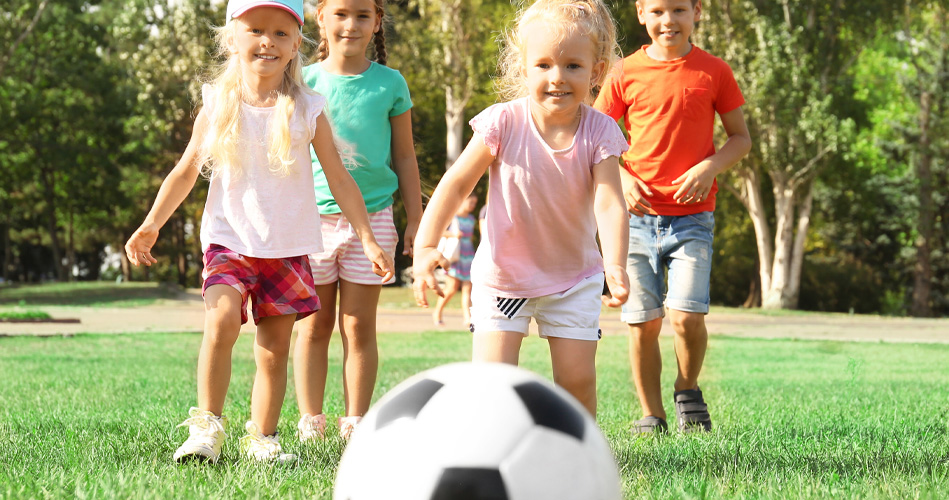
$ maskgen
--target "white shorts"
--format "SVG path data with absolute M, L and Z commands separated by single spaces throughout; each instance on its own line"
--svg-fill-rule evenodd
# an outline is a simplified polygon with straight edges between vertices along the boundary
M 381 284 L 381 278 L 372 271 L 372 263 L 365 255 L 361 242 L 347 219 L 341 213 L 335 214 L 321 215 L 323 252 L 309 255 L 315 285 L 326 285 L 342 280 L 357 284 L 374 285 Z M 377 212 L 369 214 L 371 228 L 378 244 L 393 258 L 399 238 L 393 220 L 392 206 Z M 393 276 L 386 284 L 394 282 Z
M 471 293 L 471 332 L 476 333 L 502 331 L 519 332 L 527 336 L 531 317 L 537 323 L 539 336 L 543 338 L 552 337 L 595 341 L 600 339 L 599 319 L 601 310 L 601 299 L 604 283 L 604 273 L 599 273 L 582 280 L 566 291 L 535 298 L 507 298 L 491 296 L 483 287 L 474 286 Z

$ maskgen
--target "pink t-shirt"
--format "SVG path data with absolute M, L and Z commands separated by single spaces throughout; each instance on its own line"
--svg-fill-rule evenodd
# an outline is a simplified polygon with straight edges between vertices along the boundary
M 320 95 L 303 94 L 298 97 L 290 128 L 292 144 L 291 150 L 295 160 L 288 177 L 271 171 L 267 156 L 268 143 L 267 139 L 268 123 L 276 108 L 257 108 L 242 103 L 238 155 L 240 159 L 240 173 L 236 174 L 229 168 L 224 168 L 212 176 L 201 225 L 201 245 L 205 251 L 211 243 L 221 245 L 241 255 L 260 258 L 284 258 L 322 252 L 321 226 L 319 213 L 312 185 L 312 168 L 309 151 L 316 127 L 316 120 L 323 109 L 326 100 Z M 215 106 L 213 89 L 209 84 L 202 88 L 204 108 L 213 117 Z M 209 140 L 217 135 L 213 129 L 208 132 Z
M 543 141 L 530 115 L 528 97 L 491 106 L 470 121 L 473 130 L 483 136 L 495 159 L 490 168 L 485 234 L 472 263 L 472 282 L 497 297 L 534 298 L 564 291 L 604 269 L 597 244 L 592 167 L 611 156 L 620 156 L 628 147 L 619 125 L 605 114 L 583 104 L 580 123 L 572 145 L 562 150 L 554 150 Z

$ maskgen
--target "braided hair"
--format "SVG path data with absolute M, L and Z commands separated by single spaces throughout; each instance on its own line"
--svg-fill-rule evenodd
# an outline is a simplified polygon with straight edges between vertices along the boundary
M 373 49 L 375 57 L 375 62 L 382 65 L 387 65 L 387 51 L 385 45 L 385 4 L 386 0 L 372 0 L 374 4 L 376 14 L 380 20 L 380 28 L 373 36 Z M 321 24 L 319 28 L 319 42 L 317 46 L 315 59 L 318 61 L 324 61 L 329 55 L 329 46 L 327 40 L 327 36 L 324 28 Z M 318 11 L 324 8 L 327 0 L 318 0 L 316 7 Z

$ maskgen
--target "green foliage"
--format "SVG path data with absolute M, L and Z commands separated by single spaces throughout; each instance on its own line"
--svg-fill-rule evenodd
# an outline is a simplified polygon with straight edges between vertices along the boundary
M 43 311 L 33 310 L 16 310 L 12 311 L 0 311 L 0 321 L 21 320 L 46 320 L 51 319 L 51 316 L 47 313 Z
M 949 431 L 945 425 L 946 398 L 934 397 L 949 381 L 943 366 L 948 346 L 742 339 L 712 337 L 702 384 L 716 425 L 711 435 L 687 437 L 674 433 L 663 439 L 634 439 L 627 433 L 632 420 L 639 417 L 627 364 L 625 337 L 606 337 L 599 350 L 599 422 L 619 462 L 627 498 L 943 498 L 949 495 Z M 300 447 L 292 438 L 298 413 L 292 387 L 281 413 L 279 426 L 285 448 L 302 456 L 295 467 L 261 466 L 243 460 L 236 451 L 242 423 L 249 417 L 253 372 L 252 336 L 242 336 L 235 347 L 232 379 L 225 411 L 230 418 L 229 434 L 220 464 L 176 466 L 170 457 L 187 432 L 177 427 L 194 401 L 196 356 L 202 337 L 193 334 L 145 334 L 62 338 L 0 338 L 0 399 L 6 403 L 0 408 L 0 496 L 7 498 L 329 498 L 343 443 L 333 436 L 320 446 Z M 380 335 L 381 367 L 376 399 L 412 374 L 444 363 L 467 360 L 470 353 L 470 337 L 458 333 Z M 342 413 L 341 347 L 336 339 L 331 345 L 326 411 L 332 418 Z M 533 336 L 524 342 L 522 365 L 549 377 L 547 344 Z M 670 395 L 675 374 L 674 358 L 665 356 L 663 391 Z M 672 352 L 671 338 L 662 337 L 663 353 Z

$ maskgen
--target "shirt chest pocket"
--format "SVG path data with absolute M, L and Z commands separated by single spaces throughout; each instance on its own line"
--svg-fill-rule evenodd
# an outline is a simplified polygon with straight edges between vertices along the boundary
M 681 103 L 682 108 L 681 111 L 683 116 L 689 118 L 696 118 L 708 116 L 709 111 L 713 109 L 712 96 L 712 91 L 707 88 L 683 88 L 683 93 Z

